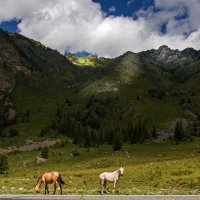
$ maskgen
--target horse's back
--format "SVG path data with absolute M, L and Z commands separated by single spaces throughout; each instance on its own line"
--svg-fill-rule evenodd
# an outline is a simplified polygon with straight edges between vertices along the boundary
M 45 182 L 52 183 L 56 181 L 57 181 L 58 177 L 59 177 L 60 173 L 56 171 L 52 171 L 54 172 L 47 172 L 42 175 L 42 179 L 43 178 Z
M 113 173 L 108 172 L 104 172 L 99 175 L 100 180 L 103 180 L 107 181 L 112 182 L 114 177 L 113 178 Z

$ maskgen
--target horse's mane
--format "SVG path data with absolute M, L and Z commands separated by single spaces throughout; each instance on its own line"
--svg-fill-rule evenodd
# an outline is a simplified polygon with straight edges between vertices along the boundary
M 121 172 L 119 168 L 117 171 L 120 176 L 121 174 Z
M 37 186 L 42 177 L 42 174 L 38 179 L 37 183 L 36 184 Z

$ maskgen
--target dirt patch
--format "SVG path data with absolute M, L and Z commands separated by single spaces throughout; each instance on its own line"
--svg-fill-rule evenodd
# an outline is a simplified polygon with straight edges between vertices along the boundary
M 195 119 L 198 119 L 198 115 L 197 115 L 191 111 L 190 110 L 186 110 L 186 111 L 189 115 Z
M 167 125 L 165 129 L 165 130 L 162 131 L 157 134 L 159 134 L 158 139 L 154 140 L 154 141 L 158 143 L 164 140 L 169 139 L 169 138 L 174 136 L 174 132 L 177 122 L 181 122 L 182 125 L 184 130 L 186 130 L 189 124 L 189 123 L 188 119 L 184 118 L 176 118 L 173 120 L 168 124 Z
M 41 148 L 46 147 L 50 147 L 55 145 L 60 141 L 58 140 L 47 140 L 40 142 L 32 142 L 31 140 L 27 140 L 25 144 L 19 147 L 13 146 L 11 146 L 7 148 L 3 148 L 1 149 L 0 147 L 0 153 L 7 153 L 17 151 L 29 151 L 36 150 L 41 147 Z
M 186 128 L 187 128 L 189 123 L 188 120 L 189 119 L 183 118 L 176 118 L 170 122 L 167 127 L 167 128 L 170 132 L 174 132 L 175 128 L 177 123 L 181 123 L 184 130 L 186 130 Z

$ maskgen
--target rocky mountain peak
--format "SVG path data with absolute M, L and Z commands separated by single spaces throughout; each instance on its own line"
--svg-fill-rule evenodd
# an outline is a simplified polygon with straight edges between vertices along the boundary
M 170 65 L 170 68 L 175 68 L 178 66 L 182 66 L 188 64 L 197 60 L 200 60 L 200 51 L 197 51 L 191 48 L 188 48 L 182 51 L 170 49 L 168 46 L 164 45 L 160 47 L 157 50 L 155 49 L 150 50 L 139 53 L 141 56 L 146 58 L 160 65 L 169 67 Z
M 163 45 L 159 47 L 158 50 L 163 50 L 163 49 L 167 50 L 171 50 L 167 45 Z
M 173 54 L 172 51 L 168 46 L 164 45 L 165 46 L 161 46 L 156 52 L 155 50 L 155 54 L 158 59 L 158 60 L 163 61 L 167 60 L 169 56 Z
M 186 57 L 190 57 L 191 59 L 195 59 L 199 60 L 200 58 L 200 51 L 198 51 L 192 48 L 187 48 L 182 51 L 180 52 Z

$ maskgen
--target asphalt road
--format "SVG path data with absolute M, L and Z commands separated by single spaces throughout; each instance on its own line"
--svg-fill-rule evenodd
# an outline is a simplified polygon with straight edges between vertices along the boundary
M 0 200 L 2 199 L 3 200 L 200 200 L 200 195 L 83 195 L 85 196 L 79 195 L 34 195 L 0 195 Z

